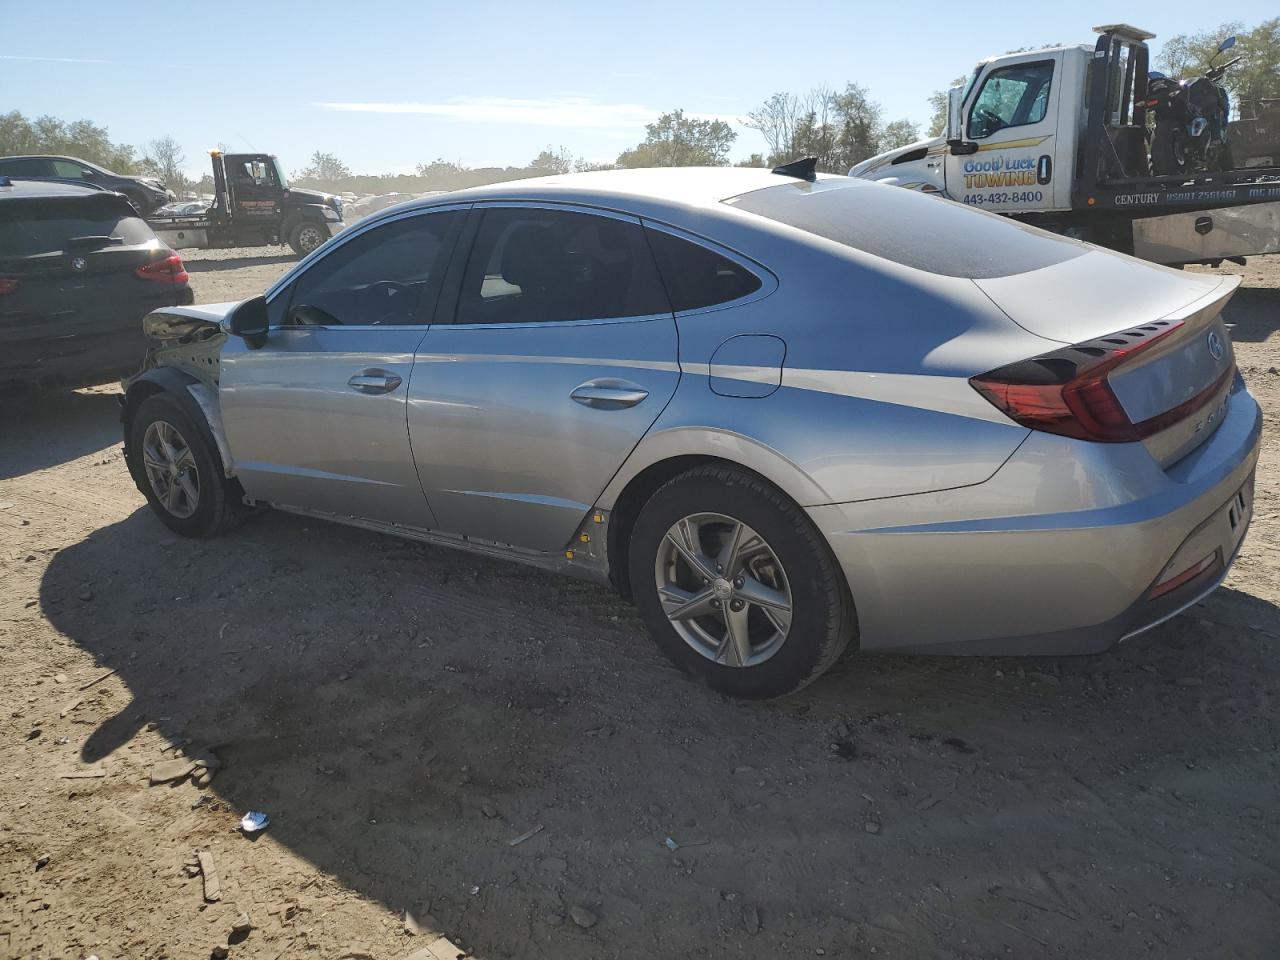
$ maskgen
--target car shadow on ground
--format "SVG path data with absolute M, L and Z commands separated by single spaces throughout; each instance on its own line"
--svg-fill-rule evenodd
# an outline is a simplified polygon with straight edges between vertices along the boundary
M 1230 332 L 1233 340 L 1243 342 L 1262 343 L 1280 327 L 1280 288 L 1243 287 L 1236 291 L 1223 313 L 1224 320 L 1231 325 Z
M 754 949 L 757 919 L 772 944 L 794 943 L 797 953 L 891 950 L 898 955 L 989 955 L 1073 943 L 1072 955 L 1125 956 L 1164 946 L 1193 955 L 1249 955 L 1273 940 L 1280 887 L 1263 851 L 1275 849 L 1274 825 L 1250 818 L 1275 800 L 1275 608 L 1243 593 L 1224 589 L 1190 613 L 1101 657 L 1073 659 L 845 658 L 830 675 L 794 697 L 769 703 L 732 702 L 684 679 L 656 652 L 629 606 L 606 588 L 517 566 L 272 513 L 217 541 L 177 539 L 142 509 L 55 554 L 40 587 L 40 606 L 55 627 L 125 681 L 133 700 L 103 719 L 79 749 L 84 762 L 110 761 L 145 723 L 171 741 L 216 747 L 225 764 L 212 789 L 233 811 L 267 810 L 273 837 L 356 891 L 395 910 L 426 905 L 448 935 L 484 957 L 684 956 L 713 944 L 740 955 Z M 587 905 L 601 920 L 590 931 L 562 923 L 570 905 Z M 510 841 L 539 825 L 542 831 L 514 847 Z M 673 937 L 698 929 L 696 945 Z M 1169 921 L 1149 921 L 1155 903 Z
M 299 260 L 298 256 L 290 252 L 286 252 L 278 255 L 265 255 L 220 259 L 184 260 L 188 273 L 196 274 L 234 270 L 243 268 L 286 263 Z
M 0 394 L 0 433 L 5 439 L 5 454 L 0 460 L 0 480 L 13 478 L 70 461 L 84 455 L 122 442 L 117 388 L 107 386 L 86 390 L 22 390 Z

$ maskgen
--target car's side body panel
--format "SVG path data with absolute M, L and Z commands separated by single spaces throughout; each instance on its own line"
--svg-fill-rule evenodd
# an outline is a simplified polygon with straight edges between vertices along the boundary
M 352 387 L 351 378 L 375 370 L 409 381 L 415 350 L 424 333 L 419 327 L 392 327 L 380 329 L 291 327 L 271 331 L 271 350 L 252 350 L 240 338 L 230 337 L 221 354 L 220 399 L 225 431 L 235 459 L 235 471 L 248 497 L 263 501 L 417 526 L 435 525 L 414 469 L 406 427 L 406 395 L 403 389 L 373 395 Z
M 409 432 L 423 487 L 442 528 L 448 532 L 547 551 L 563 550 L 610 478 L 667 404 L 680 378 L 674 320 L 667 316 L 615 321 L 496 326 L 440 325 L 431 328 L 420 348 L 409 393 Z M 588 407 L 570 398 L 578 387 L 594 382 L 626 382 L 648 394 L 638 405 L 615 409 Z

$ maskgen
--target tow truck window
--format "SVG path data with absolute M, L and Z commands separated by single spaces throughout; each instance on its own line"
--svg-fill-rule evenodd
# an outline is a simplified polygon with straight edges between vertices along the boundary
M 236 179 L 242 182 L 249 182 L 259 185 L 270 185 L 271 177 L 267 164 L 261 160 L 243 161 L 237 173 Z
M 969 138 L 975 140 L 984 139 L 1003 129 L 1037 123 L 1044 120 L 1054 67 L 1053 61 L 1040 61 L 1009 66 L 992 71 L 984 81 L 971 110 L 968 128 Z

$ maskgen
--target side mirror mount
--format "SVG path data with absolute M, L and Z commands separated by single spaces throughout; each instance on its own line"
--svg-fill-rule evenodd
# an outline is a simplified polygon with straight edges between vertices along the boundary
M 269 323 L 265 296 L 260 295 L 241 302 L 231 312 L 228 317 L 228 329 L 231 334 L 243 338 L 250 349 L 258 349 L 266 343 Z
M 947 96 L 947 116 L 945 132 L 944 136 L 950 153 L 958 156 L 971 154 L 977 151 L 978 147 L 976 143 L 967 142 L 963 139 L 962 96 L 964 91 L 962 87 L 957 86 L 950 89 Z

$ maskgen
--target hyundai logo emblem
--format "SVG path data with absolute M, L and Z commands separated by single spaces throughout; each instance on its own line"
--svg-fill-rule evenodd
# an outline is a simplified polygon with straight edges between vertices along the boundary
M 1224 353 L 1224 346 L 1221 338 L 1216 331 L 1210 331 L 1207 337 L 1207 343 L 1208 349 L 1212 357 L 1216 360 L 1222 360 Z
M 82 257 L 76 257 L 72 259 L 71 264 L 72 269 L 78 272 L 85 270 L 87 265 L 86 260 Z

